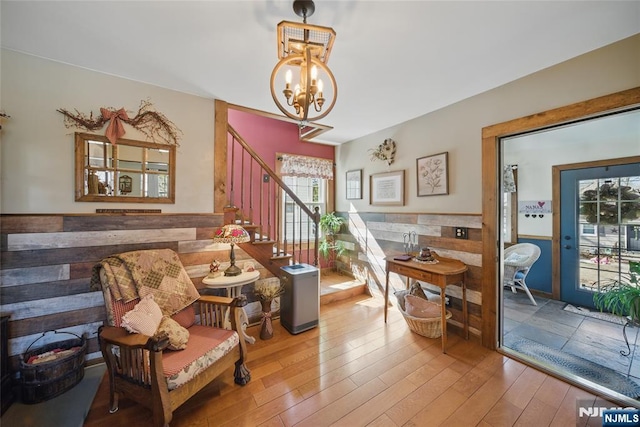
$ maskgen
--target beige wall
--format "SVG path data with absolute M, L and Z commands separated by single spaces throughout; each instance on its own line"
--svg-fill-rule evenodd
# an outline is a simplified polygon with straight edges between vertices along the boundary
M 213 159 L 214 101 L 96 72 L 3 49 L 1 65 L 1 109 L 12 117 L 3 121 L 1 153 L 2 178 L 1 199 L 3 213 L 89 213 L 98 208 L 145 208 L 161 209 L 163 213 L 200 213 L 213 212 Z M 92 203 L 74 201 L 74 143 L 73 132 L 82 130 L 65 128 L 62 115 L 55 110 L 61 108 L 99 115 L 99 107 L 124 108 L 135 115 L 142 101 L 147 99 L 184 133 L 177 151 L 176 204 Z M 130 126 L 125 125 L 126 139 L 147 139 Z M 104 134 L 104 129 L 95 133 Z
M 437 111 L 344 144 L 337 148 L 336 211 L 379 212 L 390 211 L 390 207 L 370 206 L 369 201 L 369 175 L 387 171 L 387 165 L 380 161 L 370 162 L 368 150 L 378 146 L 387 138 L 393 138 L 397 144 L 396 160 L 388 170 L 405 170 L 406 201 L 404 207 L 392 207 L 398 212 L 460 213 L 480 213 L 482 209 L 481 158 L 481 131 L 483 127 L 630 88 L 640 86 L 640 34 L 533 74 Z M 449 195 L 417 197 L 416 158 L 444 152 L 449 152 Z M 363 168 L 363 200 L 345 200 L 345 171 Z M 381 108 L 394 108 L 381 102 Z
M 59 108 L 76 109 L 83 112 L 98 111 L 101 106 L 121 108 L 136 112 L 141 100 L 148 99 L 184 132 L 178 152 L 176 203 L 148 205 L 168 213 L 213 212 L 213 156 L 214 102 L 210 100 L 2 49 L 0 107 L 12 117 L 4 121 L 1 150 L 2 182 L 1 207 L 3 213 L 87 213 L 99 208 L 140 208 L 140 204 L 75 203 L 73 196 L 73 129 L 65 129 Z M 337 147 L 336 210 L 389 211 L 389 207 L 369 206 L 369 174 L 404 169 L 406 173 L 406 206 L 393 208 L 405 212 L 435 212 L 479 213 L 481 209 L 481 129 L 485 126 L 640 85 L 640 34 L 633 37 L 581 56 L 442 109 Z M 449 196 L 416 197 L 416 158 L 449 151 Z M 395 163 L 388 168 L 383 162 L 370 162 L 368 150 L 377 147 L 385 138 L 393 138 L 398 145 Z M 345 171 L 363 168 L 363 200 L 345 199 Z M 128 126 L 126 138 L 142 137 Z M 380 108 L 393 108 L 382 103 Z

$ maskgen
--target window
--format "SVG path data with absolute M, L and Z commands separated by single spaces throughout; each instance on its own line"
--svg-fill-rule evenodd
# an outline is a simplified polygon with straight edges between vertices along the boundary
M 582 227 L 581 234 L 586 235 L 595 235 L 595 225 L 591 224 L 581 224 L 581 229 Z
M 322 178 L 284 176 L 283 181 L 289 187 L 312 212 L 318 207 L 320 215 L 326 213 L 326 194 L 327 180 Z M 313 223 L 311 219 L 304 213 L 301 210 L 291 198 L 283 191 L 284 215 L 283 222 L 285 225 L 283 233 L 283 240 L 292 241 L 307 241 L 313 238 L 314 230 L 312 229 Z

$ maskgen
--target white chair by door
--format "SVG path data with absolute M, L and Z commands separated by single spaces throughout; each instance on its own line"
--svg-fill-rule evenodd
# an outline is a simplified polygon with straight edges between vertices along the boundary
M 525 280 L 532 266 L 539 258 L 541 251 L 537 245 L 529 243 L 520 243 L 506 248 L 504 254 L 504 286 L 510 286 L 513 293 L 517 293 L 516 289 L 520 289 L 524 291 L 534 305 L 538 305 L 528 288 Z

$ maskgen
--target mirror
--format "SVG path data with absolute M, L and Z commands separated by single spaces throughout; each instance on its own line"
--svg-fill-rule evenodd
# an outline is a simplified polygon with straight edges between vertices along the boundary
M 118 139 L 117 144 L 111 144 L 106 137 L 92 134 L 75 133 L 75 200 L 89 202 L 125 202 L 148 203 L 175 203 L 175 146 L 135 140 Z

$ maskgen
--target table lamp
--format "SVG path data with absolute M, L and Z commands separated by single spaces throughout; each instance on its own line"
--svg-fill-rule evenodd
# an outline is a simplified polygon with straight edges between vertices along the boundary
M 250 237 L 247 231 L 239 225 L 229 224 L 219 228 L 214 232 L 213 239 L 213 243 L 228 243 L 231 245 L 230 258 L 230 266 L 225 270 L 224 275 L 227 276 L 236 276 L 241 274 L 242 270 L 238 267 L 235 264 L 234 244 L 239 243 L 245 243 L 250 241 Z

